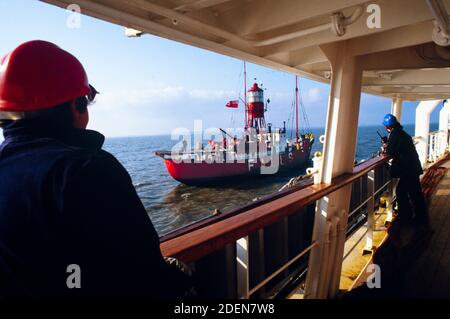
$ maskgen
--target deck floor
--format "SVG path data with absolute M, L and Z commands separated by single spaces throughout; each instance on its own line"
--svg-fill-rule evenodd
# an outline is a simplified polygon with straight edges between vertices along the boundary
M 442 165 L 448 169 L 444 178 L 442 179 L 433 195 L 429 210 L 431 226 L 433 232 L 426 247 L 406 272 L 403 294 L 406 297 L 450 298 L 450 160 Z
M 346 297 L 360 299 L 375 298 L 450 298 L 450 160 L 440 166 L 448 168 L 447 172 L 438 185 L 432 197 L 429 207 L 429 215 L 432 232 L 420 231 L 416 225 L 400 225 L 394 221 L 386 241 L 377 251 L 373 257 L 373 263 L 379 264 L 381 272 L 381 289 L 369 289 L 365 284 L 349 292 Z

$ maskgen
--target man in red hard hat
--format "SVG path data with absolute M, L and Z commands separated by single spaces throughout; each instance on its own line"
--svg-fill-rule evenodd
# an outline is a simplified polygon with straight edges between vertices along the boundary
M 160 252 L 158 236 L 132 184 L 130 177 L 124 168 L 112 155 L 101 149 L 105 138 L 100 133 L 86 129 L 89 119 L 87 107 L 97 92 L 89 83 L 83 66 L 74 56 L 51 43 L 43 41 L 30 41 L 19 46 L 0 60 L 0 122 L 5 139 L 0 148 L 0 298 L 29 297 L 88 298 L 177 297 L 186 287 L 184 274 L 166 264 Z

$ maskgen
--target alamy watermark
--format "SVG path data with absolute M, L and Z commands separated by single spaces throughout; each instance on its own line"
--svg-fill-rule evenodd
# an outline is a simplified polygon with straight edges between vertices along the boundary
M 369 289 L 377 288 L 381 288 L 381 268 L 379 265 L 375 264 L 370 264 L 366 269 L 366 273 L 367 273 L 371 274 L 368 276 L 366 284 Z
M 366 20 L 366 24 L 367 28 L 372 29 L 381 29 L 381 9 L 380 5 L 373 3 L 369 3 L 366 8 L 366 12 L 370 14 L 369 15 Z M 71 29 L 77 29 L 81 28 L 81 9 L 80 5 L 76 4 L 71 4 L 66 7 L 66 10 L 70 12 L 66 20 L 66 26 Z M 174 19 L 172 24 L 177 25 L 178 21 Z
M 381 24 L 381 9 L 380 5 L 371 3 L 373 4 L 369 4 L 366 8 L 366 13 L 370 13 L 366 20 L 366 24 L 369 29 L 379 29 L 382 27 Z
M 69 274 L 66 280 L 66 284 L 69 289 L 80 288 L 81 288 L 81 269 L 79 265 L 75 264 L 71 264 L 67 266 L 66 272 L 69 273 Z

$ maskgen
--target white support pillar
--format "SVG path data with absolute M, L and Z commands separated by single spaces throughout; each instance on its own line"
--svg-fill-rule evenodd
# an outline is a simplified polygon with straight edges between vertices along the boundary
M 332 73 L 323 155 L 322 168 L 320 174 L 320 183 L 330 183 L 333 177 L 353 171 L 356 146 L 361 87 L 362 72 L 360 60 L 356 57 L 348 55 L 346 48 L 346 42 L 339 42 L 320 47 L 331 63 Z M 306 285 L 305 298 L 323 298 L 334 297 L 339 287 L 350 202 L 351 190 L 351 184 L 316 202 L 316 208 L 315 223 L 313 233 L 313 241 L 318 243 L 310 255 Z
M 401 122 L 402 110 L 402 105 L 403 99 L 399 97 L 396 97 L 392 99 L 391 114 L 392 114 L 396 117 L 399 122 Z
M 429 139 L 430 116 L 432 112 L 440 102 L 442 100 L 430 100 L 428 101 L 421 101 L 416 109 L 415 128 L 415 136 L 418 137 L 418 142 L 416 145 L 416 149 L 423 167 L 426 165 L 428 157 Z
M 443 155 L 446 151 L 449 146 L 448 142 L 449 134 L 448 134 L 450 127 L 449 128 L 450 114 L 450 104 L 447 100 L 447 102 L 445 102 L 443 107 L 440 112 L 439 117 L 439 155 Z

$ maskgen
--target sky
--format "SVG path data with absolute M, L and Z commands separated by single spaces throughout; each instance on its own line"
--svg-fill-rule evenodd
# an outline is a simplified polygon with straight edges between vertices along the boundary
M 108 137 L 169 134 L 176 128 L 193 128 L 195 120 L 202 120 L 203 128 L 214 127 L 242 127 L 244 120 L 242 103 L 238 109 L 225 108 L 227 101 L 243 97 L 243 61 L 155 36 L 145 35 L 139 38 L 127 38 L 123 27 L 82 15 L 79 28 L 70 28 L 71 12 L 36 0 L 0 0 L 0 57 L 24 42 L 37 39 L 51 41 L 74 55 L 83 63 L 91 82 L 100 93 L 95 104 L 90 107 L 90 122 L 88 128 L 97 130 Z M 265 87 L 265 97 L 271 99 L 265 119 L 279 127 L 292 116 L 292 105 L 294 98 L 295 79 L 294 75 L 253 64 L 247 62 L 247 76 L 248 86 L 255 79 Z M 323 127 L 325 123 L 329 89 L 329 85 L 301 78 L 299 79 L 301 100 L 308 116 L 311 127 Z M 359 121 L 360 126 L 379 125 L 384 115 L 390 111 L 391 100 L 362 93 Z M 403 109 L 403 124 L 413 123 L 416 103 L 405 101 Z M 432 115 L 431 122 L 438 122 L 438 108 Z

